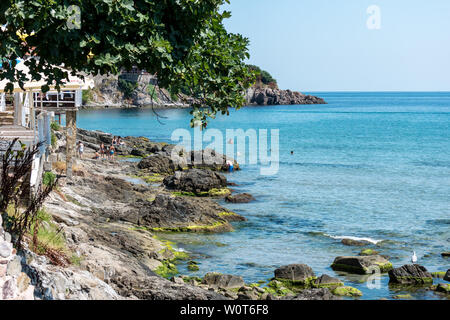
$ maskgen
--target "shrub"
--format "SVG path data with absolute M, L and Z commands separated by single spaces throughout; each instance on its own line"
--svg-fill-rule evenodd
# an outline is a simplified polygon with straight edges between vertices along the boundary
M 43 184 L 46 186 L 53 185 L 56 180 L 56 175 L 52 172 L 45 172 L 43 176 Z

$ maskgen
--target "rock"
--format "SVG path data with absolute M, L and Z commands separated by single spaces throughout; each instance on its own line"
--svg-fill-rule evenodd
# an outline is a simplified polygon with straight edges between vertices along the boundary
M 379 255 L 372 256 L 342 256 L 336 258 L 331 266 L 332 269 L 336 271 L 343 271 L 351 273 L 360 274 L 371 274 L 376 271 L 377 267 L 383 273 L 387 272 L 393 268 L 391 263 L 385 258 Z
M 339 296 L 340 296 L 359 297 L 363 295 L 361 291 L 355 288 L 348 286 L 342 286 L 334 289 L 332 291 L 333 294 Z
M 401 294 L 399 295 L 393 296 L 394 299 L 403 300 L 410 300 L 414 298 L 409 294 Z
M 185 284 L 184 280 L 180 277 L 174 277 L 170 280 L 173 282 L 177 284 L 181 284 L 183 285 Z
M 439 284 L 438 284 L 435 290 L 436 292 L 447 293 L 445 294 L 450 294 L 450 284 L 445 284 L 441 283 Z
M 432 272 L 431 274 L 433 278 L 444 279 L 444 278 L 446 274 L 446 272 Z
M 234 171 L 240 170 L 239 165 L 235 160 L 228 157 L 222 154 L 216 153 L 216 151 L 211 149 L 207 149 L 198 151 L 192 151 L 186 154 L 184 162 L 186 162 L 187 167 L 191 169 L 194 168 L 203 169 L 207 169 L 215 171 L 219 171 L 228 172 L 227 161 L 231 161 L 233 163 L 233 167 Z
M 251 105 L 292 105 L 315 104 L 327 104 L 323 99 L 313 96 L 307 95 L 301 94 L 303 93 L 287 90 L 281 90 L 277 88 L 263 87 L 252 87 L 248 89 L 246 96 L 247 103 Z
M 447 281 L 450 281 L 450 269 L 448 270 L 447 271 L 443 279 Z
M 361 241 L 350 239 L 342 239 L 341 243 L 348 246 L 364 246 L 368 244 L 369 243 L 365 241 Z
M 227 275 L 216 273 L 207 273 L 203 279 L 202 283 L 214 288 L 222 288 L 227 289 L 240 288 L 246 284 L 242 278 L 242 277 L 231 275 Z
M 193 193 L 195 195 L 208 195 L 208 192 L 214 189 L 223 189 L 227 187 L 227 179 L 222 174 L 209 170 L 191 169 L 184 172 L 176 172 L 176 174 L 165 178 L 163 182 L 168 189 L 181 191 L 189 193 Z
M 0 243 L 0 258 L 8 258 L 10 256 L 12 248 L 12 245 L 8 242 L 3 242 L 5 241 L 1 242 Z
M 19 256 L 15 256 L 8 264 L 7 269 L 7 275 L 12 276 L 18 276 L 21 272 L 22 271 L 21 260 Z
M 274 271 L 275 279 L 280 280 L 288 280 L 305 285 L 307 285 L 315 276 L 314 272 L 311 267 L 305 264 L 290 264 L 292 265 L 283 266 L 279 268 Z
M 177 197 L 166 194 L 158 194 L 152 203 L 146 203 L 145 207 L 141 208 L 139 215 L 126 217 L 127 220 L 147 226 L 156 231 L 185 232 L 201 232 L 208 233 L 232 231 L 233 229 L 231 225 L 228 221 L 242 221 L 246 219 L 238 215 L 229 216 L 220 214 L 227 210 L 215 202 L 204 198 L 199 199 L 190 197 Z
M 367 256 L 378 255 L 379 253 L 378 251 L 371 249 L 364 249 L 358 254 L 361 256 Z
M 146 300 L 230 300 L 225 297 L 213 291 L 205 290 L 201 288 L 192 286 L 185 284 L 177 284 L 162 278 L 153 276 L 149 277 L 143 277 L 129 276 L 125 277 L 121 276 L 113 280 L 120 289 L 119 293 L 123 296 L 134 296 L 139 299 Z
M 17 287 L 20 294 L 27 290 L 30 284 L 30 279 L 25 273 L 21 272 L 17 279 Z
M 331 288 L 344 285 L 343 281 L 342 283 L 338 278 L 331 277 L 325 274 L 319 277 L 320 278 L 315 279 L 313 283 L 314 287 L 321 288 Z
M 16 295 L 16 288 L 14 279 L 10 278 L 3 283 L 3 288 L 0 288 L 1 289 L 0 292 L 2 292 L 3 300 L 13 299 Z
M 251 195 L 247 193 L 242 193 L 244 194 L 239 194 L 231 196 L 231 195 L 226 197 L 225 199 L 227 202 L 234 203 L 249 203 L 255 200 L 255 198 Z
M 441 257 L 450 257 L 450 252 L 444 252 L 440 254 L 443 256 Z
M 7 232 L 5 232 L 3 236 L 4 236 L 4 241 L 9 242 L 13 241 L 12 240 L 11 234 Z
M 158 154 L 156 155 L 152 155 L 140 161 L 137 168 L 147 170 L 148 172 L 160 174 L 171 174 L 175 172 L 176 167 L 170 157 L 165 155 Z
M 293 300 L 339 300 L 340 298 L 332 294 L 332 292 L 327 288 L 314 288 L 312 289 L 308 289 L 304 290 L 291 299 Z
M 398 284 L 432 284 L 433 280 L 432 276 L 425 267 L 415 264 L 413 265 L 405 265 L 399 268 L 394 269 L 389 271 L 389 277 L 390 279 L 389 283 Z

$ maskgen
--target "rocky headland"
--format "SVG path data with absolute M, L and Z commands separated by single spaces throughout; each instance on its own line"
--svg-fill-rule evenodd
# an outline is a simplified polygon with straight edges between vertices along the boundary
M 162 109 L 173 108 L 189 108 L 193 99 L 185 95 L 181 94 L 175 96 L 170 94 L 166 89 L 160 87 L 156 84 L 150 84 L 146 78 L 137 80 L 131 92 L 127 93 L 119 86 L 119 76 L 96 76 L 94 79 L 95 87 L 84 94 L 83 108 L 91 109 L 114 108 L 147 107 L 151 106 Z M 248 89 L 245 96 L 247 105 L 257 105 L 261 106 L 274 105 L 294 105 L 327 104 L 322 98 L 304 94 L 300 92 L 288 90 L 282 90 L 276 86 L 269 86 L 259 83 Z M 151 94 L 149 91 L 149 84 L 151 87 Z

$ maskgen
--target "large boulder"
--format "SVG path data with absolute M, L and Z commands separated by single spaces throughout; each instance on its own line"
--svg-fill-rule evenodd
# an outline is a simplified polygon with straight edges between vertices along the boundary
M 153 155 L 143 159 L 138 163 L 138 169 L 145 170 L 151 173 L 164 174 L 172 174 L 176 170 L 176 166 L 169 156 L 159 154 Z
M 233 229 L 229 221 L 242 221 L 246 219 L 236 214 L 226 214 L 227 210 L 214 201 L 208 199 L 188 197 L 178 197 L 167 194 L 159 194 L 152 203 L 146 203 L 140 210 L 139 214 L 133 217 L 129 215 L 126 220 L 149 227 L 155 231 L 186 232 L 203 232 L 207 233 L 232 231 Z
M 181 191 L 198 195 L 203 195 L 214 189 L 222 189 L 227 187 L 227 178 L 220 173 L 208 170 L 191 169 L 184 172 L 177 172 L 173 175 L 165 178 L 163 182 L 168 189 Z
M 313 272 L 312 268 L 305 264 L 292 264 L 290 265 L 282 266 L 274 271 L 275 279 L 280 280 L 287 280 L 304 285 L 308 285 L 315 277 L 314 270 Z
M 391 263 L 385 258 L 379 255 L 375 255 L 371 256 L 341 256 L 336 258 L 331 266 L 332 269 L 336 271 L 343 271 L 351 273 L 360 274 L 372 274 L 379 268 L 380 272 L 384 273 L 387 272 L 393 268 Z
M 443 279 L 447 281 L 450 281 L 450 269 L 448 269 Z
M 238 276 L 224 274 L 214 273 L 207 273 L 204 277 L 202 283 L 212 288 L 216 288 L 231 289 L 244 287 L 245 283 L 242 277 Z
M 227 161 L 232 162 L 234 170 L 239 170 L 239 165 L 236 160 L 230 158 L 225 155 L 218 153 L 214 150 L 208 148 L 200 151 L 193 151 L 186 153 L 185 157 L 187 164 L 187 168 L 192 168 L 209 169 L 215 171 L 227 171 Z
M 432 275 L 428 272 L 426 268 L 420 265 L 415 264 L 413 265 L 405 265 L 399 268 L 396 268 L 390 271 L 389 272 L 389 276 L 390 280 L 389 283 L 396 284 L 433 284 L 433 279 Z

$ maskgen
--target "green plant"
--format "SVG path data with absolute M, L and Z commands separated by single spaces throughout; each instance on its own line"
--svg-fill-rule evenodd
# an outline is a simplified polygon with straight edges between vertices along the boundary
M 87 89 L 82 91 L 82 104 L 85 105 L 90 101 L 93 99 L 93 93 L 91 89 Z
M 45 172 L 43 175 L 43 184 L 46 186 L 53 185 L 55 182 L 57 177 L 56 176 L 53 172 Z
M 223 21 L 231 16 L 230 12 L 223 10 L 223 5 L 230 0 L 148 0 L 144 1 L 122 0 L 79 0 L 74 2 L 62 0 L 42 1 L 9 0 L 0 2 L 0 24 L 5 26 L 0 34 L 0 56 L 5 62 L 0 72 L 0 80 L 7 79 L 6 91 L 13 92 L 15 82 L 22 86 L 29 80 L 47 79 L 47 83 L 41 87 L 45 93 L 55 84 L 57 90 L 70 73 L 74 75 L 93 74 L 118 74 L 123 69 L 129 70 L 135 66 L 158 76 L 158 85 L 176 94 L 185 90 L 195 98 L 193 117 L 206 125 L 206 117 L 214 117 L 217 112 L 227 113 L 229 108 L 241 108 L 245 102 L 244 94 L 254 81 L 254 76 L 244 62 L 249 56 L 248 49 L 249 41 L 241 35 L 227 32 Z M 18 69 L 15 73 L 16 57 L 23 57 L 28 55 L 39 59 L 30 58 L 23 62 L 30 70 L 26 73 Z M 82 13 L 82 25 L 76 21 L 74 11 L 68 7 L 75 3 Z M 61 64 L 70 71 L 60 69 Z
M 137 82 L 125 80 L 126 79 L 119 78 L 118 83 L 119 90 L 123 92 L 125 98 L 131 98 L 133 94 L 138 87 L 139 84 Z
M 52 121 L 50 125 L 51 129 L 55 131 L 60 131 L 61 127 L 59 123 L 55 121 Z

